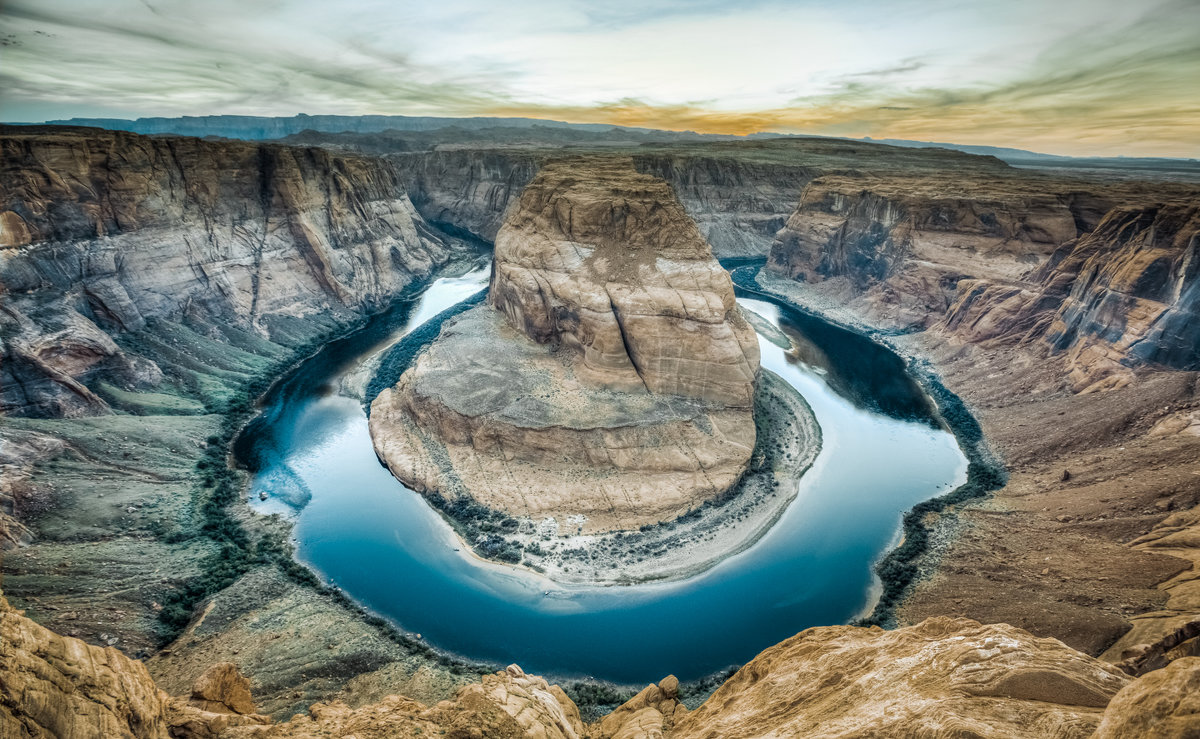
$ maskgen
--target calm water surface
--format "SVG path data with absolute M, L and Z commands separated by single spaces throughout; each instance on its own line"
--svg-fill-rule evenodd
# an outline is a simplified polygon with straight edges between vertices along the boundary
M 788 351 L 760 337 L 763 366 L 781 375 L 807 399 L 823 429 L 824 447 L 793 502 L 776 525 L 755 545 L 694 578 L 679 582 L 599 588 L 561 586 L 530 572 L 472 558 L 437 513 L 389 474 L 375 458 L 361 401 L 353 395 L 365 380 L 354 368 L 405 333 L 487 285 L 486 269 L 462 277 L 437 280 L 414 304 L 382 316 L 361 333 L 330 344 L 278 387 L 237 450 L 243 459 L 253 459 L 252 501 L 261 512 L 283 512 L 294 517 L 299 559 L 369 608 L 438 647 L 473 658 L 518 663 L 528 671 L 562 677 L 582 675 L 624 683 L 646 683 L 672 672 L 685 681 L 751 659 L 756 653 L 806 627 L 848 622 L 870 607 L 874 596 L 873 563 L 898 540 L 901 514 L 917 502 L 946 492 L 965 481 L 966 461 L 951 435 L 927 421 L 929 405 L 896 356 L 859 336 L 761 300 L 739 297 L 740 304 L 779 327 L 793 345 Z

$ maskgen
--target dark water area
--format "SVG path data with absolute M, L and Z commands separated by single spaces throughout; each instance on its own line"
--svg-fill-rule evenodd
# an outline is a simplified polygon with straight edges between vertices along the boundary
M 687 681 L 751 659 L 757 652 L 809 626 L 845 623 L 870 611 L 879 591 L 871 566 L 898 541 L 903 512 L 919 502 L 945 493 L 965 481 L 967 463 L 953 436 L 932 422 L 932 407 L 897 356 L 865 338 L 761 299 L 738 298 L 771 337 L 759 336 L 764 366 L 780 375 L 805 397 L 822 428 L 823 448 L 778 523 L 750 548 L 687 580 L 611 587 L 563 586 L 526 569 L 483 561 L 474 556 L 436 511 L 378 464 L 369 438 L 363 400 L 372 372 L 388 348 L 441 312 L 476 293 L 487 283 L 487 271 L 437 281 L 419 298 L 354 335 L 330 344 L 277 385 L 238 444 L 238 456 L 255 470 L 249 498 L 257 510 L 292 517 L 299 559 L 360 603 L 439 648 L 474 659 L 520 664 L 527 670 L 556 677 L 591 677 L 629 684 L 645 683 L 672 673 Z
M 905 361 L 889 349 L 859 334 L 783 305 L 775 304 L 779 312 L 779 325 L 796 347 L 795 361 L 824 371 L 828 382 L 835 392 L 862 407 L 893 418 L 938 425 L 935 405 L 908 371 Z M 748 299 L 764 300 L 739 288 L 737 294 Z

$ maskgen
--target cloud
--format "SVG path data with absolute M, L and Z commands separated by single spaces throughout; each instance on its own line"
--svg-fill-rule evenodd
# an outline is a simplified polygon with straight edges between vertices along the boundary
M 132 116 L 230 113 L 286 116 L 297 112 L 359 114 L 512 115 L 725 133 L 774 131 L 917 139 L 1014 146 L 1066 153 L 1114 153 L 1200 156 L 1200 36 L 1200 4 L 1192 0 L 1063 0 L 1051 6 L 1034 0 L 980 1 L 848 0 L 835 8 L 817 0 L 734 2 L 719 0 L 513 0 L 500 6 L 478 0 L 362 0 L 337 5 L 314 0 L 85 0 L 9 0 L 0 5 L 5 32 L 0 40 L 0 118 L 13 120 L 95 114 Z

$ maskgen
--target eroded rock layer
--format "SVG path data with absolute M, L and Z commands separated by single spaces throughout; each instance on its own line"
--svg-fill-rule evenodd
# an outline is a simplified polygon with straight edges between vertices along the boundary
M 1085 738 L 1098 726 L 1104 707 L 1130 680 L 1122 672 L 1050 639 L 1038 639 L 1005 624 L 984 626 L 966 619 L 932 618 L 916 626 L 892 631 L 840 626 L 812 628 L 761 653 L 726 682 L 699 708 L 678 724 L 672 736 L 681 739 L 759 737 L 768 726 L 770 735 L 831 738 L 871 736 L 986 737 L 1052 736 Z
M 874 310 L 901 325 L 928 325 L 946 310 L 960 279 L 975 276 L 996 279 L 1015 279 L 1076 235 L 1076 212 L 1069 197 L 1055 192 L 1050 183 L 1006 178 L 1001 171 L 982 175 L 968 171 L 905 178 L 825 176 L 810 183 L 769 251 L 769 268 L 790 278 L 810 283 L 840 282 L 847 293 L 866 296 Z
M 759 359 L 756 335 L 736 308 L 731 282 L 665 182 L 635 172 L 629 159 L 595 158 L 548 164 L 525 190 L 497 238 L 489 305 L 470 311 L 444 327 L 442 336 L 391 389 L 381 393 L 372 406 L 371 429 L 377 452 L 397 477 L 421 491 L 470 496 L 490 507 L 533 518 L 582 516 L 587 531 L 631 528 L 676 517 L 730 488 L 745 470 L 756 440 L 752 410 Z
M 152 138 L 126 133 L 85 129 L 9 127 L 0 130 L 0 280 L 6 308 L 0 315 L 5 350 L 0 366 L 0 413 L 66 416 L 102 413 L 108 407 L 89 385 L 96 376 L 128 391 L 154 387 L 164 378 L 153 360 L 124 350 L 113 337 L 143 329 L 153 320 L 190 314 L 251 330 L 270 339 L 288 334 L 290 319 L 337 313 L 344 319 L 384 306 L 405 287 L 448 258 L 448 242 L 428 226 L 410 204 L 399 176 L 387 162 L 333 154 L 325 150 L 180 138 Z
M 1044 342 L 1052 352 L 1065 354 L 1070 382 L 1076 391 L 1107 389 L 1127 383 L 1135 366 L 1154 365 L 1183 370 L 1200 369 L 1200 206 L 1170 205 L 1112 209 L 1092 232 L 1066 244 L 1029 276 L 1030 285 L 999 284 L 985 280 L 964 281 L 946 317 L 944 327 L 973 342 L 999 345 Z
M 596 384 L 624 389 L 643 386 L 652 393 L 699 398 L 744 407 L 751 403 L 759 356 L 755 334 L 736 309 L 730 277 L 712 259 L 711 250 L 664 181 L 636 173 L 627 159 L 569 160 L 548 165 L 526 189 L 497 239 L 489 302 L 507 315 L 509 322 L 539 344 L 561 344 L 581 352 L 581 368 Z
M 1060 644 L 1003 624 L 985 626 L 966 619 L 935 618 L 897 631 L 841 626 L 811 628 L 761 653 L 692 712 L 682 705 L 678 680 L 668 675 L 593 724 L 585 724 L 576 705 L 562 689 L 513 665 L 461 688 L 454 697 L 431 706 L 396 694 L 357 707 L 338 701 L 317 704 L 279 724 L 255 713 L 247 681 L 232 663 L 214 664 L 195 682 L 188 697 L 170 697 L 155 684 L 140 661 L 51 632 L 13 610 L 0 598 L 0 736 L 90 738 L 185 739 L 352 736 L 362 739 L 427 736 L 562 739 L 607 739 L 793 736 L 832 738 L 872 736 L 987 737 L 1051 736 L 1072 739 L 1142 736 L 1169 739 L 1196 736 L 1198 659 L 1184 658 L 1134 681 L 1117 669 Z

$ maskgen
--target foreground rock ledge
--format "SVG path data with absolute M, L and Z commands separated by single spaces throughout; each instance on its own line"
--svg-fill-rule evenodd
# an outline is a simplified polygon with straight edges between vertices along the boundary
M 745 471 L 755 444 L 753 401 L 760 360 L 756 334 L 738 311 L 730 279 L 664 181 L 635 172 L 628 158 L 581 158 L 548 164 L 526 189 L 498 235 L 488 305 L 471 310 L 446 325 L 440 337 L 393 386 L 373 401 L 370 428 L 377 453 L 397 477 L 418 491 L 452 497 L 467 495 L 489 508 L 538 520 L 555 519 L 561 533 L 627 530 L 676 518 L 729 490 Z
M 144 666 L 112 648 L 102 649 L 49 631 L 10 608 L 0 594 L 0 736 L 165 739 L 169 737 L 292 737 L 353 736 L 363 739 L 428 736 L 564 739 L 600 739 L 800 736 L 831 739 L 870 736 L 1052 737 L 1074 739 L 1143 736 L 1169 739 L 1196 736 L 1196 688 L 1200 683 L 1200 659 L 1185 658 L 1135 681 L 1113 667 L 1049 639 L 1040 639 L 1006 624 L 984 625 L 965 619 L 931 618 L 920 625 L 891 631 L 844 626 L 811 628 L 759 654 L 692 712 L 681 704 L 678 681 L 672 676 L 650 686 L 595 724 L 583 724 L 577 707 L 560 688 L 513 665 L 461 689 L 454 698 L 430 706 L 396 695 L 357 708 L 340 702 L 318 704 L 280 725 L 254 713 L 246 681 L 231 663 L 215 664 L 194 686 L 190 698 L 170 698 L 154 684 Z

